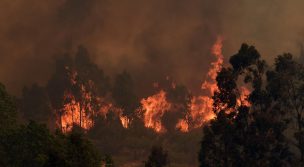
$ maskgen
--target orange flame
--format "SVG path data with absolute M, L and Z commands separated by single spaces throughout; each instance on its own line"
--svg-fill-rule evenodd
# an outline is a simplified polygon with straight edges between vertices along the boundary
M 93 127 L 93 121 L 91 116 L 89 112 L 85 112 L 85 111 L 82 107 L 81 109 L 81 105 L 78 101 L 77 103 L 75 99 L 71 94 L 67 94 L 65 98 L 70 98 L 71 100 L 72 101 L 68 103 L 63 106 L 61 117 L 61 127 L 64 132 L 68 132 L 72 130 L 73 126 L 76 125 L 83 128 L 84 129 L 88 129 L 92 127 Z
M 160 92 L 156 94 L 145 99 L 143 99 L 141 100 L 142 108 L 144 123 L 145 127 L 154 129 L 157 132 L 165 132 L 166 130 L 163 126 L 161 122 L 161 119 L 165 112 L 169 110 L 171 106 L 171 104 L 167 102 L 166 97 L 166 91 L 165 93 L 162 89 Z
M 114 106 L 101 97 L 95 97 L 98 104 L 93 104 L 92 99 L 92 93 L 86 89 L 85 85 L 81 85 L 82 101 L 76 101 L 76 98 L 70 93 L 66 93 L 64 98 L 69 102 L 64 105 L 62 109 L 62 113 L 60 117 L 61 125 L 63 131 L 67 132 L 71 130 L 74 125 L 77 125 L 87 130 L 93 127 L 94 125 L 93 117 L 98 115 L 106 118 L 107 114 L 111 109 L 119 118 L 123 127 L 128 128 L 132 122 L 129 118 L 123 115 L 123 109 Z M 211 98 L 218 89 L 216 82 L 217 73 L 221 70 L 224 58 L 222 53 L 223 41 L 221 37 L 218 37 L 215 43 L 211 49 L 211 53 L 215 56 L 216 60 L 211 63 L 211 67 L 207 74 L 207 77 L 200 88 L 207 91 L 209 95 L 192 97 L 188 112 L 184 118 L 178 120 L 175 128 L 183 132 L 187 132 L 192 129 L 200 127 L 205 123 L 216 117 L 213 111 L 213 99 Z M 167 131 L 162 122 L 162 118 L 165 113 L 170 111 L 174 111 L 174 107 L 166 100 L 166 91 L 160 90 L 157 94 L 144 98 L 140 101 L 141 107 L 133 112 L 138 112 L 142 117 L 145 127 L 150 128 L 159 133 L 162 133 Z M 251 106 L 247 99 L 250 92 L 246 87 L 240 87 L 240 97 L 237 102 L 238 105 L 242 105 Z M 71 85 L 79 84 L 77 82 L 77 72 L 70 72 Z M 159 88 L 159 83 L 156 82 L 152 84 L 154 88 Z M 176 84 L 172 81 L 172 88 L 176 89 Z M 91 81 L 89 81 L 89 86 L 93 86 L 95 84 Z M 96 106 L 100 106 L 98 110 L 96 111 Z M 170 80 L 169 76 L 167 76 L 166 80 Z M 70 70 L 67 66 L 66 70 Z
M 180 119 L 176 125 L 176 129 L 180 130 L 182 132 L 188 132 L 189 130 L 189 126 L 187 122 L 188 121 L 183 120 L 185 119 Z
M 93 81 L 89 80 L 87 87 L 85 85 L 79 85 L 81 93 L 81 98 L 77 101 L 74 95 L 70 91 L 66 91 L 64 97 L 64 101 L 69 101 L 63 105 L 61 114 L 58 116 L 60 117 L 58 120 L 63 132 L 67 132 L 71 131 L 74 125 L 76 125 L 86 130 L 88 130 L 94 126 L 94 117 L 98 116 L 102 116 L 106 118 L 107 114 L 110 110 L 114 111 L 114 112 L 119 118 L 123 127 L 128 129 L 130 122 L 130 120 L 122 114 L 123 110 L 119 108 L 114 107 L 111 103 L 107 102 L 104 98 L 100 97 L 94 97 L 96 99 L 93 101 L 93 97 L 92 92 L 88 91 L 90 90 L 86 87 L 92 88 L 94 85 Z M 76 71 L 70 71 L 70 67 L 66 67 L 67 70 L 70 76 L 70 81 L 72 85 L 78 84 L 76 79 L 78 75 Z
M 208 72 L 207 78 L 208 77 L 209 77 L 208 79 L 212 81 L 207 81 L 206 79 L 202 85 L 202 89 L 207 90 L 209 91 L 212 96 L 214 92 L 218 90 L 215 80 L 216 80 L 217 74 L 221 69 L 223 64 L 223 60 L 224 58 L 222 52 L 222 48 L 223 46 L 222 41 L 223 41 L 221 37 L 218 37 L 216 42 L 213 46 L 211 50 L 213 55 L 217 58 L 216 61 L 211 63 L 212 67 L 211 68 Z
M 249 94 L 250 94 L 250 90 L 243 86 L 240 88 L 240 97 L 237 101 L 237 105 L 239 106 L 242 105 L 247 106 L 251 106 L 251 105 L 247 98 L 248 98 Z
M 195 128 L 201 127 L 204 123 L 214 118 L 216 116 L 215 115 L 212 110 L 213 104 L 213 100 L 211 97 L 216 90 L 217 92 L 218 88 L 215 80 L 218 72 L 221 70 L 223 63 L 223 59 L 222 48 L 223 46 L 222 41 L 223 41 L 221 37 L 218 37 L 215 44 L 213 46 L 211 50 L 212 54 L 216 57 L 216 61 L 211 63 L 212 66 L 208 72 L 207 76 L 207 80 L 204 81 L 201 88 L 208 91 L 210 95 L 211 96 L 203 96 L 193 97 L 191 101 L 190 108 L 190 114 L 187 115 L 188 119 L 190 117 L 193 123 L 192 122 L 192 127 Z M 183 121 L 178 122 L 177 127 L 178 128 L 183 132 L 187 132 L 189 131 L 189 127 L 190 125 L 185 120 L 181 120 Z

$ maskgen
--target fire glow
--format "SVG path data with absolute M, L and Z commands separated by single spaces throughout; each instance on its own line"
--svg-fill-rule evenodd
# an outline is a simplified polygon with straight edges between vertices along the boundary
M 212 48 L 212 54 L 216 57 L 216 61 L 211 63 L 212 67 L 208 72 L 207 79 L 202 85 L 202 89 L 206 90 L 210 93 L 209 96 L 195 96 L 191 99 L 190 110 L 184 118 L 179 120 L 176 125 L 176 129 L 178 129 L 182 132 L 188 132 L 192 128 L 197 128 L 202 126 L 206 122 L 214 118 L 215 116 L 212 110 L 213 101 L 211 97 L 213 96 L 213 92 L 218 89 L 215 81 L 217 74 L 221 69 L 223 64 L 222 43 L 222 38 L 219 36 L 216 42 Z M 142 100 L 141 102 L 142 106 L 142 112 L 144 112 L 144 123 L 147 128 L 153 128 L 157 132 L 165 132 L 166 130 L 161 123 L 161 119 L 165 112 L 171 112 L 170 108 L 171 104 L 166 100 L 166 94 L 162 89 L 159 93 Z M 190 124 L 189 120 L 192 120 Z
M 94 97 L 98 100 L 93 100 L 92 94 L 87 87 L 88 85 L 92 86 L 95 84 L 91 83 L 86 86 L 80 84 L 81 90 L 81 100 L 77 100 L 71 92 L 67 92 L 64 98 L 66 102 L 63 106 L 61 114 L 59 119 L 59 123 L 63 131 L 66 132 L 70 131 L 74 125 L 76 125 L 86 130 L 91 129 L 94 125 L 94 117 L 99 116 L 106 118 L 108 112 L 113 111 L 119 119 L 123 128 L 128 128 L 132 121 L 127 117 L 123 115 L 123 109 L 117 108 L 110 102 L 101 97 Z M 223 60 L 224 58 L 222 53 L 223 41 L 221 37 L 218 37 L 215 43 L 211 49 L 211 53 L 215 56 L 216 60 L 211 63 L 211 67 L 207 74 L 206 79 L 202 84 L 201 89 L 209 95 L 193 96 L 189 105 L 188 110 L 183 118 L 178 119 L 175 128 L 182 132 L 187 132 L 193 129 L 201 127 L 202 125 L 215 117 L 213 110 L 212 112 L 213 102 L 212 96 L 214 92 L 218 90 L 216 79 L 217 74 L 221 69 L 223 65 Z M 175 112 L 172 106 L 173 106 L 167 99 L 167 92 L 161 89 L 159 92 L 151 96 L 141 99 L 140 102 L 141 106 L 135 111 L 143 122 L 146 128 L 150 128 L 159 133 L 163 133 L 167 131 L 166 127 L 162 123 L 162 118 L 166 112 Z M 239 104 L 250 105 L 246 98 L 249 93 L 249 90 L 242 86 L 240 98 L 238 101 Z M 70 72 L 71 84 L 73 85 L 77 85 L 77 72 Z M 176 89 L 176 84 L 172 82 L 172 89 Z M 159 87 L 158 83 L 152 85 Z

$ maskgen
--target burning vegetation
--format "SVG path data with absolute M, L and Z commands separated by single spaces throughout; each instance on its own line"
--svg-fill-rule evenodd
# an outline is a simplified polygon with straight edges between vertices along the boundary
M 303 9 L 304 1 L 249 1 L 199 0 L 195 1 L 157 0 L 142 1 L 80 0 L 43 1 L 35 0 L 1 0 L 0 53 L 0 152 L 0 167 L 163 167 L 167 166 L 180 167 L 273 166 L 277 167 L 294 166 L 304 166 L 304 49 L 302 42 L 304 22 L 299 21 L 304 17 Z M 241 41 L 257 44 L 266 57 L 262 57 L 255 47 L 245 43 L 236 51 Z M 299 57 L 286 53 L 276 56 L 283 51 L 297 52 L 300 48 Z M 17 96 L 11 96 L 1 82 L 5 83 L 8 91 Z
M 162 166 L 172 162 L 167 159 L 174 159 L 174 164 L 182 163 L 186 166 L 198 165 L 195 154 L 199 152 L 199 165 L 204 166 L 245 166 L 249 161 L 256 166 L 268 164 L 273 164 L 277 166 L 300 165 L 304 162 L 304 152 L 301 146 L 303 139 L 303 110 L 303 65 L 293 60 L 291 53 L 276 57 L 274 68 L 268 66 L 254 47 L 243 44 L 237 54 L 233 55 L 229 61 L 231 66 L 223 67 L 222 38 L 218 37 L 210 52 L 216 57 L 201 86 L 201 95 L 194 95 L 184 86 L 172 81 L 171 77 L 166 77 L 166 85 L 154 83 L 154 95 L 139 97 L 136 92 L 135 85 L 127 71 L 117 75 L 113 82 L 90 60 L 86 49 L 81 46 L 74 58 L 67 56 L 57 60 L 55 72 L 45 88 L 35 84 L 30 88 L 25 88 L 21 99 L 16 100 L 18 109 L 23 113 L 22 117 L 25 121 L 33 119 L 38 122 L 47 123 L 48 127 L 59 129 L 54 133 L 49 132 L 47 128 L 32 121 L 26 126 L 18 126 L 16 120 L 16 109 L 13 99 L 5 91 L 4 87 L 0 84 L 0 114 L 3 114 L 0 130 L 0 151 L 7 154 L 3 155 L 5 160 L 0 159 L 1 164 L 14 164 L 18 166 L 25 164 L 32 166 L 55 166 L 59 164 L 63 166 L 111 166 L 114 162 L 108 154 L 112 155 L 119 166 L 142 166 L 143 156 L 148 158 L 144 165 L 149 167 L 156 163 Z M 296 143 L 295 148 L 298 152 L 293 152 L 288 148 L 294 144 L 289 142 L 292 138 Z M 201 148 L 197 148 L 197 144 L 202 137 Z M 285 131 L 290 131 L 294 136 L 285 135 Z M 98 150 L 102 152 L 103 158 L 97 154 Z M 298 126 L 292 129 L 292 121 Z M 86 137 L 94 143 L 94 148 Z M 152 147 L 150 155 L 147 150 Z M 19 155 L 20 150 L 25 150 Z M 121 159 L 127 156 L 127 160 Z
M 165 143 L 177 139 L 177 141 L 170 144 L 173 147 L 186 150 L 190 148 L 194 150 L 199 151 L 194 143 L 198 143 L 201 135 L 201 128 L 213 121 L 217 118 L 218 110 L 225 109 L 227 113 L 234 112 L 232 108 L 227 109 L 227 104 L 214 106 L 218 92 L 223 91 L 218 86 L 218 73 L 224 70 L 224 57 L 222 52 L 223 44 L 223 38 L 219 36 L 210 49 L 210 54 L 216 59 L 210 64 L 210 68 L 205 76 L 201 76 L 203 80 L 199 89 L 200 91 L 194 94 L 187 88 L 173 80 L 170 76 L 165 76 L 165 82 L 154 82 L 150 89 L 154 91 L 149 95 L 140 95 L 136 90 L 136 84 L 132 79 L 131 75 L 125 71 L 119 74 L 112 80 L 95 64 L 91 60 L 88 52 L 85 48 L 80 46 L 75 56 L 64 55 L 59 59 L 57 59 L 55 71 L 45 88 L 35 85 L 33 87 L 24 89 L 23 96 L 27 101 L 21 100 L 20 107 L 26 119 L 33 119 L 39 122 L 45 122 L 52 128 L 58 128 L 62 133 L 67 134 L 73 133 L 74 129 L 80 129 L 93 140 L 98 148 L 104 155 L 109 154 L 113 155 L 115 158 L 130 154 L 131 161 L 138 162 L 138 155 L 142 154 L 147 155 L 146 150 L 151 147 L 151 143 L 155 144 L 156 142 Z M 237 89 L 239 94 L 237 95 L 235 108 L 242 106 L 252 106 L 248 98 L 251 92 L 247 87 L 248 85 L 244 84 Z M 183 157 L 183 163 L 195 164 L 197 162 L 194 155 L 185 153 L 178 157 Z M 40 111 L 42 108 L 44 112 L 39 117 L 30 111 Z M 189 140 L 188 144 L 181 144 L 184 146 L 176 146 L 173 144 L 184 143 L 183 140 Z M 39 103 L 29 103 L 41 99 Z M 134 146 L 135 143 L 140 143 L 140 145 Z M 122 138 L 127 138 L 123 143 Z
M 128 73 L 123 73 L 120 80 L 118 76 L 118 82 L 126 82 L 126 85 L 118 85 L 123 83 L 119 83 L 113 92 L 100 92 L 98 81 L 92 76 L 98 72 L 98 67 L 89 60 L 87 51 L 83 48 L 79 48 L 79 51 L 74 60 L 58 60 L 67 62 L 62 62 L 61 67 L 63 71 L 59 71 L 53 76 L 62 75 L 57 77 L 64 80 L 66 85 L 56 85 L 57 80 L 52 80 L 49 84 L 50 89 L 55 88 L 57 92 L 50 91 L 51 95 L 56 93 L 56 104 L 52 102 L 58 126 L 65 132 L 71 131 L 74 126 L 78 126 L 86 130 L 91 129 L 95 124 L 96 117 L 102 117 L 107 120 L 107 116 L 111 111 L 120 121 L 121 125 L 125 128 L 129 128 L 135 119 L 140 119 L 146 128 L 150 128 L 159 133 L 163 133 L 168 131 L 163 122 L 165 116 L 170 113 L 175 114 L 177 118 L 174 125 L 175 129 L 184 132 L 200 127 L 205 123 L 214 118 L 215 116 L 212 110 L 213 101 L 212 97 L 214 92 L 218 90 L 216 80 L 217 73 L 221 70 L 223 63 L 222 45 L 223 40 L 219 36 L 215 43 L 211 49 L 212 54 L 217 59 L 211 63 L 211 67 L 207 74 L 206 79 L 202 84 L 201 90 L 207 95 L 192 96 L 189 90 L 181 86 L 177 85 L 167 77 L 167 82 L 172 82 L 170 87 L 166 89 L 161 88 L 158 84 L 154 84 L 156 88 L 161 90 L 155 94 L 137 101 L 132 101 L 133 104 L 131 104 L 120 96 L 133 96 L 133 92 L 130 92 L 129 77 Z M 56 89 L 62 86 L 61 93 Z M 244 86 L 243 92 L 249 92 Z M 245 95 L 241 101 L 246 101 Z M 105 77 L 103 82 L 108 82 Z M 167 96 L 176 96 L 171 98 Z M 59 102 L 57 99 L 63 99 Z M 103 83 L 104 86 L 108 84 Z

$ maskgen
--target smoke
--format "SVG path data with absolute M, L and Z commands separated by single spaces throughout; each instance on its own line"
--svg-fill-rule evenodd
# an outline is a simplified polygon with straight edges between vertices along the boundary
M 291 52 L 298 55 L 299 49 L 297 43 L 301 42 L 304 34 L 303 10 L 304 0 L 272 0 L 266 1 L 260 0 L 256 1 L 240 0 L 233 1 L 219 0 L 195 0 L 191 1 L 181 0 L 123 0 L 119 1 L 111 0 L 64 0 L 52 1 L 30 0 L 0 0 L 0 81 L 4 83 L 12 93 L 18 94 L 23 86 L 36 82 L 43 84 L 48 80 L 54 69 L 54 60 L 65 53 L 74 54 L 78 45 L 84 45 L 89 51 L 93 60 L 110 75 L 115 74 L 124 70 L 130 71 L 141 91 L 152 87 L 152 82 L 162 82 L 170 75 L 176 82 L 183 83 L 193 90 L 200 90 L 200 84 L 205 78 L 209 64 L 213 59 L 210 50 L 218 35 L 223 35 L 224 41 L 224 54 L 227 58 L 239 49 L 241 43 L 246 42 L 255 45 L 265 58 L 269 60 L 281 52 Z

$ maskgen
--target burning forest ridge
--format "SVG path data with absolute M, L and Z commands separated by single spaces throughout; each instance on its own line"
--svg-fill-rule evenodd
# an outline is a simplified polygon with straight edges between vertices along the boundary
M 0 57 L 0 167 L 143 167 L 162 167 L 166 166 L 179 167 L 266 166 L 304 166 L 304 23 L 303 0 L 241 1 L 213 0 L 180 1 L 144 0 L 119 1 L 105 0 L 66 0 L 52 1 L 30 0 L 1 0 Z
M 171 82 L 171 86 L 167 91 L 160 87 L 157 82 L 153 85 L 160 90 L 157 93 L 148 97 L 141 99 L 136 107 L 130 107 L 118 98 L 118 103 L 106 93 L 98 93 L 97 83 L 92 80 L 83 80 L 82 76 L 89 75 L 90 71 L 82 71 L 67 64 L 64 65 L 65 74 L 67 87 L 62 90 L 63 97 L 58 107 L 54 111 L 56 118 L 57 126 L 65 132 L 71 131 L 74 126 L 78 126 L 84 129 L 88 130 L 94 126 L 96 118 L 106 119 L 110 113 L 119 119 L 121 124 L 124 128 L 128 128 L 137 119 L 141 120 L 146 128 L 150 128 L 159 133 L 165 133 L 168 127 L 164 126 L 164 117 L 169 114 L 175 118 L 173 128 L 182 132 L 187 132 L 193 129 L 201 127 L 202 125 L 215 117 L 214 113 L 212 109 L 213 103 L 212 97 L 214 92 L 218 90 L 217 85 L 215 80 L 218 72 L 221 70 L 224 58 L 222 53 L 223 39 L 219 36 L 211 49 L 211 53 L 216 59 L 211 66 L 206 76 L 206 80 L 202 83 L 201 89 L 206 91 L 208 95 L 191 96 L 187 89 L 172 82 L 168 76 L 166 81 Z M 241 87 L 242 97 L 239 102 L 246 102 L 246 97 L 249 93 L 248 89 Z M 124 95 L 128 90 L 123 89 L 116 91 L 116 97 Z M 81 54 L 85 54 L 86 50 L 82 49 L 76 58 L 81 59 Z M 184 98 L 177 93 L 181 88 Z M 89 66 L 89 62 L 84 56 L 82 61 L 87 61 Z M 126 81 L 129 77 L 121 79 Z M 176 96 L 171 98 L 167 96 Z

